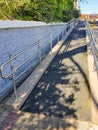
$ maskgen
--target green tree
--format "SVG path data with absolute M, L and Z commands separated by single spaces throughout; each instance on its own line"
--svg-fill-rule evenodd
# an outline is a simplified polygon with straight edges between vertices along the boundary
M 26 19 L 30 20 L 45 21 L 45 22 L 49 21 L 53 21 L 52 20 L 54 16 L 53 7 L 54 9 L 55 1 L 53 0 L 49 0 L 51 1 L 45 0 L 31 0 L 30 2 L 26 3 L 22 6 L 16 10 L 13 11 L 13 15 L 16 19 L 18 16 L 18 19 L 28 20 Z
M 3 19 L 12 19 L 29 20 L 33 20 L 40 21 L 51 22 L 53 21 L 58 22 L 63 21 L 67 21 L 73 18 L 74 17 L 78 16 L 78 10 L 75 10 L 74 7 L 74 1 L 77 1 L 75 0 L 0 0 L 0 18 Z
M 23 5 L 23 4 L 28 2 L 28 0 L 0 0 L 0 19 L 14 19 L 13 16 L 13 11 L 15 11 Z

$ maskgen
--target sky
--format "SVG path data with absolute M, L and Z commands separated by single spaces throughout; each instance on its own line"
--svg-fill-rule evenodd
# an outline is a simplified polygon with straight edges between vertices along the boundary
M 94 13 L 98 14 L 98 0 L 83 0 L 86 2 L 80 2 L 80 9 L 82 14 L 96 14 Z

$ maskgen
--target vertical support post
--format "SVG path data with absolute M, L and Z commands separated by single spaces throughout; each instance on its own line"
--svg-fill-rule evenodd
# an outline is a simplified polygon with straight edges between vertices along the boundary
M 39 38 L 37 44 L 38 42 L 38 49 L 39 61 L 41 64 L 41 50 L 40 45 L 40 41 Z
M 71 29 L 70 24 L 70 20 L 69 23 L 69 33 L 70 31 L 70 27 Z
M 68 33 L 69 29 L 69 21 L 66 25 L 66 33 Z
M 51 54 L 52 52 L 52 31 L 50 34 L 50 44 Z
M 74 26 L 74 20 L 72 20 L 72 29 Z
M 72 27 L 72 23 L 70 19 L 70 31 Z
M 62 30 L 64 29 L 62 28 L 61 32 L 62 31 L 62 39 L 63 37 L 63 31 Z
M 72 21 L 70 21 L 70 32 L 72 29 Z
M 64 27 L 64 35 L 66 35 L 66 24 Z
M 73 27 L 73 20 L 71 20 L 71 31 Z
M 74 20 L 74 28 L 75 26 L 75 18 Z
M 72 25 L 72 29 L 73 27 L 73 20 L 71 21 Z
M 58 26 L 58 43 L 59 41 L 59 24 Z
M 16 102 L 18 99 L 16 87 L 16 82 L 14 70 L 14 65 L 13 61 L 12 57 L 13 59 L 12 53 L 9 53 L 10 65 L 12 73 L 13 82 L 14 88 L 14 93 L 16 98 Z
M 65 26 L 63 24 L 63 35 L 65 35 Z

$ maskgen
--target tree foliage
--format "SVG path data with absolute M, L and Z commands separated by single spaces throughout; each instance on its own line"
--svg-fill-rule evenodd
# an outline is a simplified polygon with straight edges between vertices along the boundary
M 43 21 L 47 22 L 56 21 L 54 22 L 63 21 L 67 21 L 75 17 L 79 17 L 80 13 L 78 9 L 77 11 L 74 7 L 74 1 L 77 1 L 75 0 L 0 0 L 0 19 L 15 19 L 26 20 L 30 20 Z

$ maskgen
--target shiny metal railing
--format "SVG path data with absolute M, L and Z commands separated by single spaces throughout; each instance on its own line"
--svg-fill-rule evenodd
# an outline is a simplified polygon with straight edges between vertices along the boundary
M 95 69 L 98 73 L 98 48 L 95 37 L 94 36 L 93 32 L 88 21 L 89 20 L 85 20 L 86 34 L 88 37 L 89 41 L 91 45 L 91 48 L 94 59 L 94 64 L 95 68 L 94 71 Z
M 66 24 L 60 24 L 58 27 L 58 30 L 59 31 L 56 31 L 50 32 L 43 37 L 44 38 L 38 39 L 38 41 L 29 46 L 22 50 L 17 54 L 14 57 L 11 52 L 10 54 L 9 52 L 9 60 L 8 60 L 5 62 L 0 66 L 1 76 L 4 79 L 8 79 L 6 78 L 12 77 L 13 81 L 14 91 L 15 97 L 16 95 L 16 101 L 18 97 L 17 95 L 16 84 L 16 79 L 15 74 L 20 67 L 21 67 L 27 62 L 35 56 L 35 54 L 38 54 L 39 60 L 40 63 L 42 60 L 41 52 L 41 48 L 47 46 L 49 43 L 51 52 L 52 54 L 53 43 L 52 45 L 53 39 L 54 39 L 57 38 L 59 42 L 60 38 L 60 35 L 62 38 L 64 34 L 65 36 L 65 32 L 66 34 L 69 33 L 70 33 L 73 28 L 77 23 L 78 20 L 76 19 L 74 19 L 70 21 Z M 14 61 L 19 57 L 27 52 L 36 45 L 37 43 L 37 49 L 38 47 L 37 51 L 34 52 L 29 56 L 24 60 L 26 61 L 24 61 L 15 68 L 14 65 Z M 5 69 L 6 65 L 8 65 L 9 63 L 11 71 L 7 76 L 5 73 Z M 40 42 L 44 41 L 47 37 L 50 39 L 48 43 L 43 45 L 44 46 L 40 46 Z M 52 36 L 55 32 L 57 35 L 53 38 L 53 36 Z M 51 26 L 55 26 L 57 25 L 53 25 Z M 60 27 L 61 25 L 61 28 L 59 28 Z M 24 71 L 25 73 L 25 70 Z

